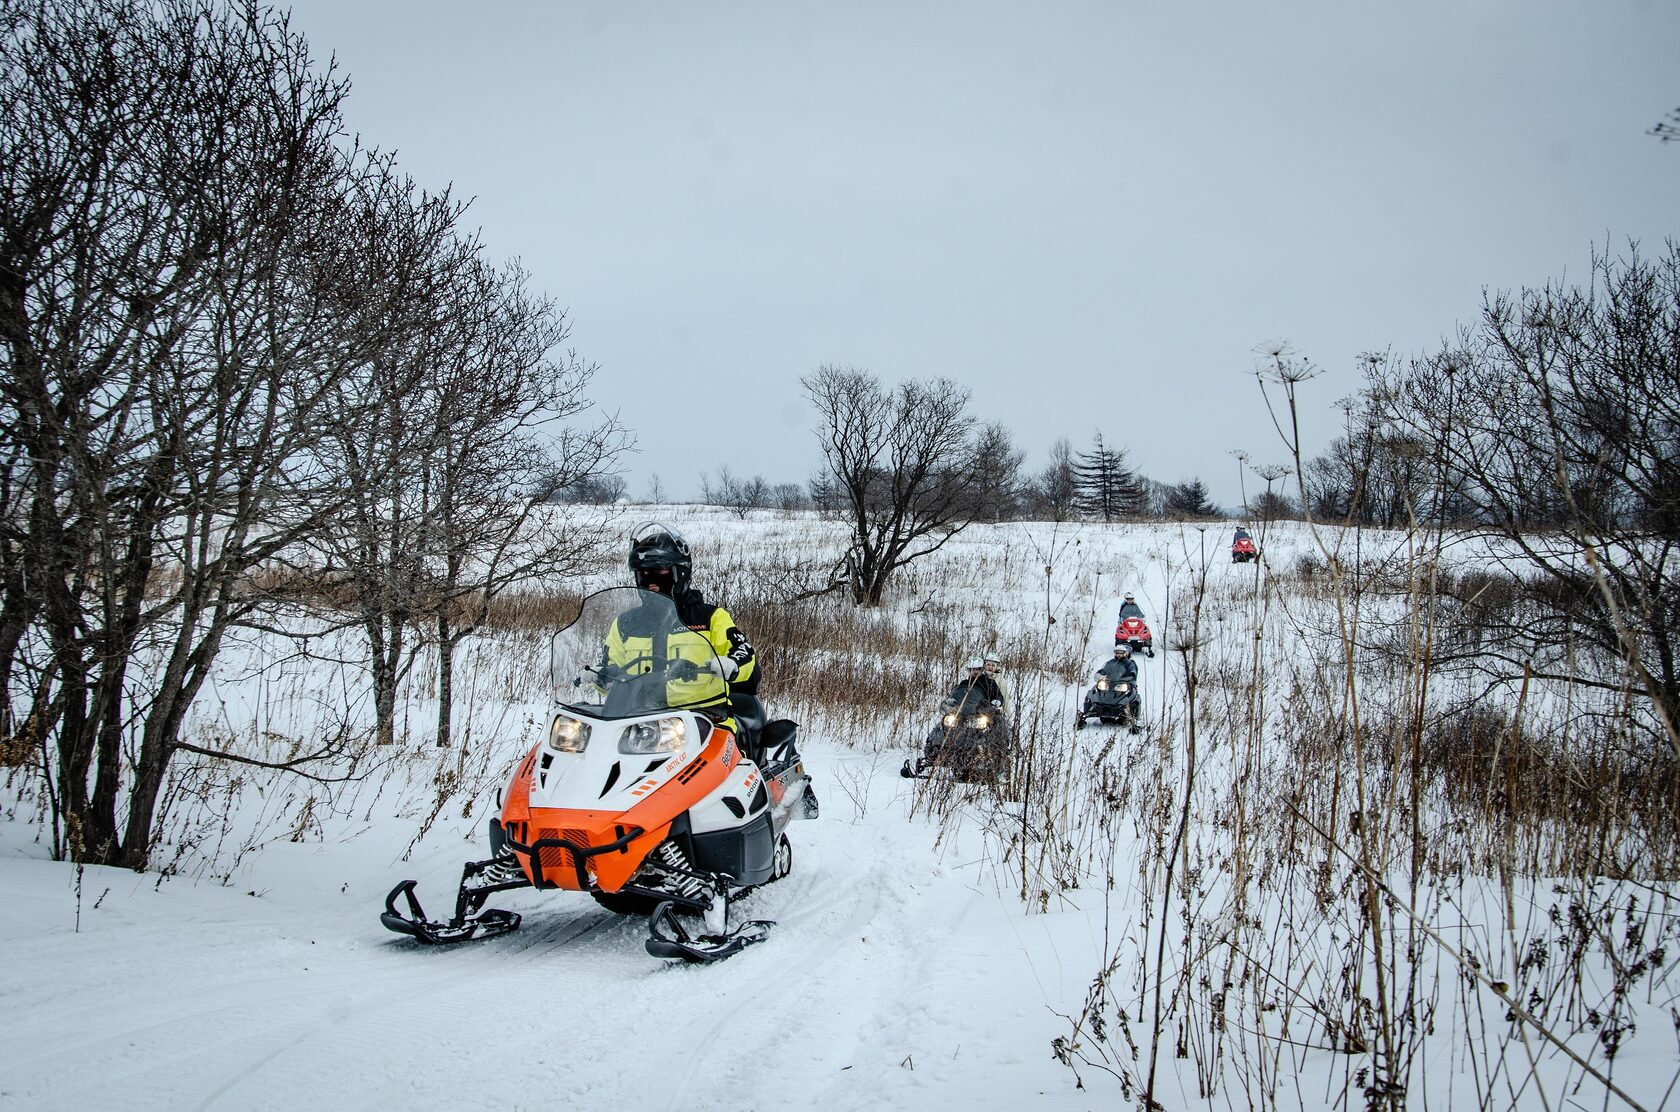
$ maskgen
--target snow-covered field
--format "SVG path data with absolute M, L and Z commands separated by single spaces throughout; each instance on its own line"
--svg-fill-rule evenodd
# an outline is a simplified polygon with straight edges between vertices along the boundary
M 1623 1103 L 1529 1026 L 1506 1021 L 1507 991 L 1642 1108 L 1666 1104 L 1677 1075 L 1680 990 L 1665 952 L 1590 1023 L 1603 991 L 1576 985 L 1566 1015 L 1524 997 L 1563 962 L 1547 906 L 1584 905 L 1573 882 L 1504 878 L 1474 865 L 1502 835 L 1442 814 L 1437 857 L 1471 863 L 1456 874 L 1439 860 L 1408 889 L 1399 848 L 1384 858 L 1390 934 L 1412 949 L 1361 963 L 1373 939 L 1346 911 L 1359 874 L 1332 854 L 1295 862 L 1280 834 L 1278 859 L 1232 864 L 1255 844 L 1232 832 L 1281 822 L 1293 797 L 1254 795 L 1243 785 L 1287 783 L 1282 743 L 1319 673 L 1314 637 L 1331 604 L 1309 584 L 1315 542 L 1300 526 L 1275 527 L 1263 540 L 1269 568 L 1294 577 L 1288 597 L 1261 592 L 1254 568 L 1228 564 L 1226 526 L 977 526 L 907 573 L 881 621 L 916 644 L 944 646 L 940 676 L 982 648 L 1003 648 L 1040 773 L 1009 801 L 975 791 L 946 795 L 896 773 L 932 720 L 935 689 L 913 706 L 831 707 L 765 683 L 770 710 L 797 717 L 824 813 L 794 827 L 795 873 L 743 900 L 741 914 L 778 921 L 768 941 L 713 967 L 672 967 L 643 952 L 644 926 L 573 894 L 516 891 L 491 900 L 526 917 L 519 933 L 451 948 L 427 948 L 382 929 L 376 916 L 391 885 L 415 877 L 431 911 L 446 911 L 463 861 L 480 856 L 496 783 L 547 722 L 541 639 L 508 633 L 480 638 L 458 660 L 460 750 L 428 750 L 431 709 L 421 685 L 404 692 L 409 742 L 361 764 L 361 780 L 332 786 L 183 760 L 159 875 L 52 862 L 35 792 L 16 774 L 0 797 L 0 993 L 13 1035 L 0 1043 L 0 1109 L 355 1109 L 1112 1109 L 1136 1104 L 1162 1008 L 1155 1097 L 1166 1107 L 1363 1107 L 1373 1053 L 1325 1027 L 1339 984 L 1350 1002 L 1399 1000 L 1394 974 L 1430 1003 L 1402 1040 L 1413 1107 L 1614 1107 Z M 258 639 L 228 652 L 224 679 L 202 700 L 188 733 L 279 753 L 341 715 L 365 716 L 365 681 L 330 658 L 353 644 L 316 645 L 306 661 Z M 842 544 L 839 526 L 813 518 L 669 508 L 698 549 L 697 583 L 723 602 L 771 597 L 796 564 L 819 565 Z M 1164 643 L 1183 648 L 1142 663 L 1149 725 L 1142 735 L 1069 728 L 1090 666 L 1108 654 L 1115 607 L 1133 589 Z M 1679 948 L 1667 877 L 1638 875 L 1595 908 L 1631 895 L 1644 911 L 1603 920 L 1574 969 L 1591 980 L 1631 954 Z M 891 666 L 837 631 L 825 668 Z M 1366 536 L 1362 558 L 1405 562 L 1404 538 Z M 808 623 L 842 622 L 833 600 L 801 603 Z M 1612 1064 L 1600 1038 L 1605 1019 L 1629 1024 Z M 1451 955 L 1478 955 L 1497 990 L 1467 974 Z M 1183 679 L 1192 660 L 1205 672 L 1193 714 Z M 1321 872 L 1329 890 L 1296 904 Z M 1535 970 L 1526 943 L 1555 955 Z M 897 662 L 920 678 L 928 662 Z

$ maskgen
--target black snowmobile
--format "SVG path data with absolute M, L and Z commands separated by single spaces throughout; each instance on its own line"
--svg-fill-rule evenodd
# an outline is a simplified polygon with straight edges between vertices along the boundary
M 1125 725 L 1134 734 L 1140 732 L 1141 698 L 1135 669 L 1122 668 L 1117 659 L 1105 663 L 1097 672 L 1094 686 L 1087 693 L 1082 708 L 1076 716 L 1075 730 L 1083 728 L 1089 720 L 1095 719 L 1105 724 Z
M 904 761 L 900 775 L 906 778 L 924 778 L 941 772 L 961 782 L 994 781 L 1008 768 L 1013 746 L 1012 728 L 1000 700 L 988 700 L 982 690 L 965 681 L 958 684 L 940 706 L 940 717 L 928 734 L 921 757 Z

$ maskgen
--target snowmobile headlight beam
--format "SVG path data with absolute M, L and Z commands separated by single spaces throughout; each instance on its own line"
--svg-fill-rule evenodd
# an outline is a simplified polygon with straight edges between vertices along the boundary
M 552 723 L 549 740 L 550 747 L 560 752 L 579 753 L 584 751 L 588 743 L 592 728 L 586 723 L 565 714 L 557 714 Z
M 1107 678 L 1098 678 L 1096 685 L 1098 691 L 1107 691 L 1109 688 L 1109 684 Z
M 1117 688 L 1118 693 L 1123 694 L 1129 693 L 1130 689 L 1130 683 L 1120 683 Z
M 991 716 L 984 714 L 979 714 L 971 717 L 970 724 L 974 729 L 983 731 L 989 729 L 992 721 Z
M 942 725 L 948 729 L 955 728 L 959 719 L 959 715 L 954 711 L 946 713 L 942 719 Z
M 679 715 L 655 719 L 643 720 L 626 726 L 619 741 L 619 752 L 631 755 L 647 755 L 674 752 L 682 748 L 688 739 L 688 719 L 684 716 Z

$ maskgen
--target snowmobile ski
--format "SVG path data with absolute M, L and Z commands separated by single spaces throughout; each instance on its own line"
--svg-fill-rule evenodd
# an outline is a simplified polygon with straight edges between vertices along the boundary
M 444 945 L 491 937 L 518 929 L 522 917 L 517 913 L 500 909 L 479 910 L 491 893 L 530 885 L 511 857 L 498 857 L 465 864 L 454 917 L 446 922 L 428 919 L 415 892 L 416 880 L 405 880 L 392 889 L 387 898 L 385 911 L 380 916 L 381 923 L 392 931 L 409 935 L 427 945 Z M 408 906 L 406 914 L 396 906 L 399 897 L 404 897 Z
M 673 901 L 664 901 L 651 916 L 648 923 L 650 935 L 645 944 L 646 952 L 655 957 L 677 960 L 692 964 L 705 964 L 728 958 L 750 945 L 764 940 L 775 923 L 770 920 L 752 920 L 744 922 L 732 929 L 713 933 L 691 934 L 676 914 L 678 904 Z

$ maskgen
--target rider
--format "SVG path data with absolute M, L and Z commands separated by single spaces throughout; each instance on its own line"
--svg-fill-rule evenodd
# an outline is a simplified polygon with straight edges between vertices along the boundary
M 1128 644 L 1114 645 L 1112 660 L 1105 661 L 1098 674 L 1108 679 L 1111 686 L 1124 682 L 1136 684 L 1138 673 L 1137 663 L 1131 659 L 1132 654 Z
M 1129 591 L 1124 594 L 1123 602 L 1119 610 L 1118 619 L 1122 621 L 1129 617 L 1143 618 L 1143 612 L 1137 603 L 1134 594 Z
M 1005 702 L 999 677 L 1001 672 L 1001 659 L 995 652 L 987 652 L 983 658 L 986 673 L 992 680 L 998 691 L 996 698 L 1000 702 Z
M 679 616 L 688 628 L 704 635 L 716 652 L 717 664 L 713 667 L 729 684 L 732 693 L 756 694 L 761 677 L 752 645 L 725 608 L 707 602 L 699 590 L 691 586 L 692 562 L 689 546 L 673 528 L 652 521 L 639 527 L 632 535 L 628 563 L 638 587 L 670 597 L 676 604 Z
M 970 659 L 965 666 L 966 675 L 958 680 L 953 694 L 953 698 L 964 698 L 970 690 L 975 690 L 988 702 L 1002 702 L 1002 691 L 998 682 L 987 668 L 985 660 L 979 657 Z
M 753 647 L 724 608 L 706 602 L 701 593 L 690 585 L 692 561 L 688 545 L 674 529 L 656 522 L 639 526 L 631 536 L 628 565 L 639 588 L 672 599 L 680 621 L 706 641 L 706 648 L 694 645 L 697 669 L 708 669 L 711 675 L 674 675 L 670 683 L 673 703 L 708 710 L 721 719 L 729 717 L 731 693 L 755 694 L 760 679 Z M 654 638 L 670 631 L 640 631 L 635 611 L 630 611 L 615 621 L 606 641 L 606 663 L 625 667 L 646 652 Z M 668 649 L 671 656 L 686 657 L 690 654 Z

